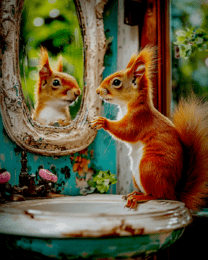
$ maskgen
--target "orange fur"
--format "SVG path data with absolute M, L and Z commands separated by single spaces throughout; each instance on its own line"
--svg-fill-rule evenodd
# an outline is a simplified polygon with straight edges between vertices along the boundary
M 41 69 L 44 65 L 45 65 L 49 66 L 49 62 L 48 53 L 46 49 L 47 48 L 45 48 L 41 46 L 40 53 L 40 61 L 39 61 Z
M 123 118 L 113 121 L 100 116 L 91 121 L 92 127 L 103 128 L 119 140 L 126 142 L 133 150 L 136 144 L 141 147 L 141 158 L 137 159 L 134 154 L 130 155 L 134 166 L 138 162 L 138 176 L 134 175 L 133 180 L 137 188 L 143 189 L 143 194 L 129 194 L 126 207 L 136 207 L 137 202 L 153 199 L 161 199 L 180 200 L 184 202 L 189 209 L 196 210 L 203 206 L 203 199 L 208 195 L 208 138 L 207 134 L 208 128 L 208 103 L 203 104 L 195 98 L 190 98 L 189 101 L 182 100 L 173 116 L 173 122 L 171 121 L 154 108 L 152 98 L 152 84 L 151 79 L 154 67 L 155 59 L 155 48 L 145 47 L 137 56 L 133 55 L 126 69 L 122 71 L 114 73 L 105 79 L 97 90 L 97 92 L 102 98 L 108 102 L 118 104 L 123 112 Z
M 63 67 L 62 56 L 59 56 L 58 61 L 56 65 L 55 71 L 56 70 L 60 72 L 63 72 Z
M 53 124 L 58 121 L 62 126 L 69 124 L 71 120 L 69 110 L 69 105 L 73 103 L 81 93 L 77 81 L 71 76 L 63 72 L 62 56 L 60 56 L 56 65 L 56 70 L 51 70 L 49 62 L 48 53 L 46 49 L 42 47 L 40 54 L 40 64 L 41 68 L 39 72 L 39 78 L 35 87 L 36 104 L 35 109 L 33 113 L 33 119 L 37 121 L 41 124 Z M 59 80 L 60 85 L 54 87 L 54 80 Z

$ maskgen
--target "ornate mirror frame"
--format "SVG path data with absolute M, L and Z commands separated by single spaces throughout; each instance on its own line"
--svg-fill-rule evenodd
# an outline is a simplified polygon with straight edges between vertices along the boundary
M 50 156 L 56 155 L 56 156 L 72 154 L 85 148 L 94 140 L 97 131 L 90 128 L 89 123 L 92 118 L 100 114 L 101 106 L 101 101 L 97 95 L 95 90 L 99 85 L 102 80 L 103 64 L 104 56 L 106 49 L 106 41 L 104 31 L 102 16 L 104 6 L 108 0 L 74 0 L 76 7 L 83 35 L 84 42 L 85 58 L 84 62 L 85 66 L 84 79 L 85 85 L 83 89 L 83 97 L 79 115 L 70 125 L 65 127 L 43 126 L 32 120 L 30 113 L 26 105 L 21 86 L 19 63 L 19 40 L 21 13 L 24 4 L 24 0 L 0 0 L 0 45 L 1 49 L 0 54 L 0 104 L 3 123 L 7 133 L 12 140 L 23 149 L 33 153 Z

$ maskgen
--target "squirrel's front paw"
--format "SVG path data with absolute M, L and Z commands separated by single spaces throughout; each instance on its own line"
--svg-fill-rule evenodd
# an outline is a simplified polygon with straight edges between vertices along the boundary
M 103 117 L 95 117 L 90 123 L 91 127 L 94 128 L 98 129 L 98 130 L 102 128 L 104 128 L 105 130 L 106 124 L 107 119 Z

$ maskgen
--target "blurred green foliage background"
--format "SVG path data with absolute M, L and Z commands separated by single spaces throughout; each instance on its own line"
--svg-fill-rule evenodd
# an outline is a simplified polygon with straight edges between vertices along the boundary
M 42 46 L 46 47 L 49 53 L 49 59 L 51 67 L 56 63 L 60 54 L 63 56 L 64 73 L 65 72 L 75 77 L 82 91 L 83 88 L 83 81 L 84 57 L 82 32 L 80 28 L 75 6 L 73 0 L 43 0 L 45 1 L 37 0 L 25 0 L 21 23 L 20 36 L 20 67 L 22 86 L 25 98 L 30 110 L 33 107 L 35 102 L 34 97 L 34 87 L 38 79 L 39 63 L 39 55 L 40 47 Z M 80 105 L 82 97 L 80 95 L 78 102 L 69 110 L 73 119 Z
M 38 0 L 25 0 L 21 24 L 20 47 L 20 66 L 23 91 L 28 105 L 30 109 L 34 106 L 34 87 L 38 78 L 38 64 L 40 45 L 45 47 L 49 50 L 50 63 L 53 67 L 58 58 L 58 55 L 62 54 L 64 65 L 64 72 L 68 73 L 76 78 L 81 89 L 83 88 L 84 51 L 82 35 L 77 16 L 75 6 L 73 0 L 46 0 L 42 1 Z M 171 31 L 172 53 L 172 81 L 173 105 L 179 101 L 180 97 L 186 97 L 193 90 L 197 95 L 202 96 L 208 99 L 208 68 L 206 67 L 208 55 L 207 51 L 195 51 L 188 59 L 178 58 L 175 52 L 175 45 L 172 43 L 176 41 L 176 32 L 181 29 L 186 30 L 189 28 L 201 28 L 208 34 L 208 5 L 206 0 L 194 1 L 196 0 L 171 0 Z M 73 119 L 79 108 L 82 96 L 75 106 L 69 109 Z
M 208 69 L 206 66 L 207 61 L 208 53 L 207 51 L 196 51 L 187 59 L 180 58 L 176 58 L 175 47 L 173 43 L 176 39 L 176 34 L 177 30 L 185 30 L 188 28 L 192 28 L 196 29 L 201 28 L 208 34 L 208 4 L 206 0 L 194 1 L 196 0 L 171 0 L 171 31 L 172 53 L 172 81 L 173 105 L 178 102 L 180 97 L 186 97 L 192 91 L 198 95 L 208 99 Z

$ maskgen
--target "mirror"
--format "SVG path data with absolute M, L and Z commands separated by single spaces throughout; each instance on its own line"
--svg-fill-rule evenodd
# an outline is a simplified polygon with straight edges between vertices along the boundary
M 96 130 L 92 129 L 89 124 L 93 117 L 100 114 L 101 105 L 101 101 L 96 94 L 95 90 L 102 80 L 103 65 L 103 61 L 106 48 L 106 41 L 104 33 L 102 15 L 104 6 L 108 0 L 74 0 L 77 14 L 82 34 L 84 51 L 84 73 L 81 105 L 78 111 L 78 116 L 67 125 L 62 127 L 54 125 L 40 124 L 33 119 L 31 113 L 26 104 L 26 99 L 23 94 L 22 82 L 20 74 L 19 58 L 20 32 L 21 15 L 24 4 L 23 0 L 15 1 L 17 0 L 2 0 L 0 4 L 0 20 L 1 28 L 0 33 L 1 41 L 1 58 L 0 69 L 1 73 L 0 88 L 0 103 L 3 122 L 5 129 L 12 140 L 23 149 L 30 152 L 45 155 L 67 155 L 84 149 L 93 141 L 96 135 Z M 41 19 L 35 21 L 41 24 Z M 55 0 L 48 0 L 51 2 Z
M 84 44 L 75 5 L 73 0 L 65 0 L 61 1 L 55 0 L 47 0 L 43 1 L 37 0 L 32 1 L 25 0 L 21 17 L 19 57 L 20 67 L 20 73 L 23 92 L 27 106 L 33 116 L 33 119 L 40 123 L 60 126 L 61 125 L 68 125 L 76 116 L 81 104 L 83 88 L 83 70 L 84 54 L 83 50 Z M 56 84 L 61 83 L 56 86 L 49 84 L 44 85 L 46 78 L 40 76 L 41 72 L 40 62 L 47 62 L 43 60 L 46 57 L 43 55 L 49 56 L 49 60 L 50 68 L 54 74 L 57 69 L 65 74 L 59 73 L 60 79 L 54 78 Z M 74 78 L 68 77 L 69 81 L 68 84 L 62 84 L 61 80 L 66 79 L 66 73 Z M 41 78 L 44 82 L 40 85 Z M 76 81 L 77 86 L 73 86 Z M 48 76 L 48 80 L 52 79 Z M 42 47 L 46 48 L 44 51 Z M 60 61 L 60 55 L 62 58 Z

